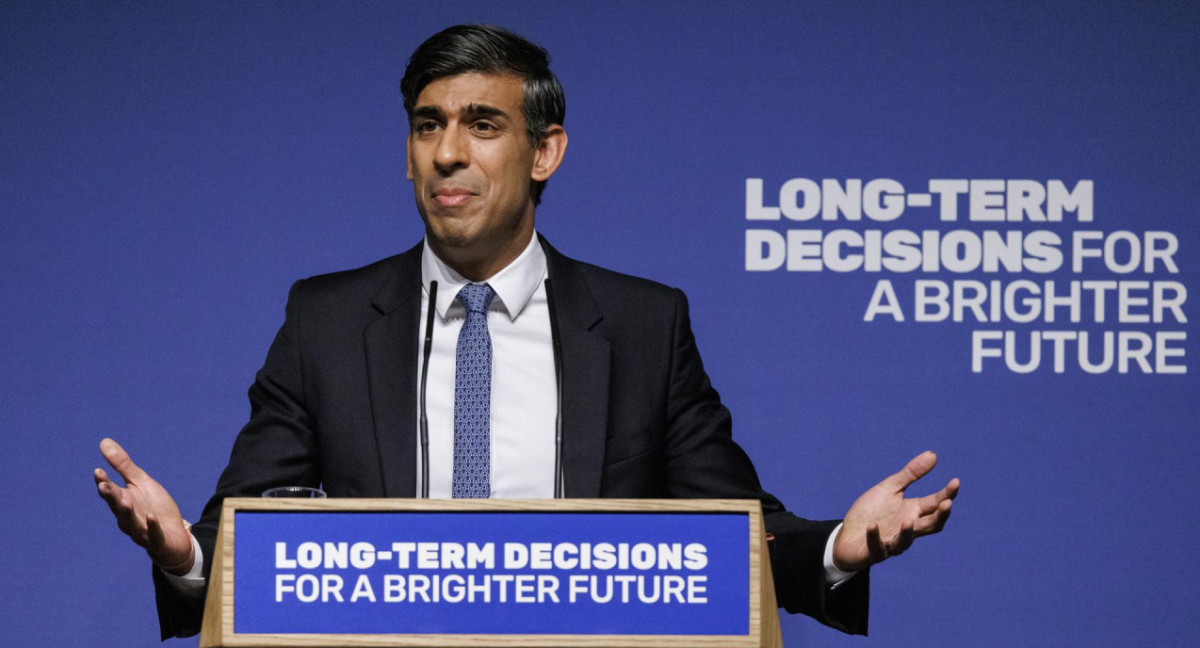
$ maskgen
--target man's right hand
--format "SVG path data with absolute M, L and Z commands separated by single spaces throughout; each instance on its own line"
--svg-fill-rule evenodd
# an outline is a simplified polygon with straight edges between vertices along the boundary
M 155 480 L 133 462 L 126 451 L 112 439 L 104 439 L 100 444 L 101 453 L 113 469 L 121 475 L 125 483 L 124 489 L 112 481 L 103 469 L 95 468 L 94 477 L 99 495 L 107 502 L 117 520 L 119 528 L 137 544 L 145 549 L 155 564 L 168 573 L 179 575 L 186 574 L 192 567 L 195 559 L 191 535 L 172 496 Z

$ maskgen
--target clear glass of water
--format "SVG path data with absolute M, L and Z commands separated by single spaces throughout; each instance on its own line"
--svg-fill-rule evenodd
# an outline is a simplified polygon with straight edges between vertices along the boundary
M 262 497 L 267 498 L 326 498 L 326 493 L 322 490 L 318 488 L 299 486 L 282 486 L 268 489 L 262 493 Z

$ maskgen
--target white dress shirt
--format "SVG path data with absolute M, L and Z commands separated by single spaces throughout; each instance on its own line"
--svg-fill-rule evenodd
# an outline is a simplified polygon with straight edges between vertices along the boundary
M 547 276 L 546 256 L 535 235 L 516 260 L 485 281 L 496 293 L 486 317 L 492 345 L 491 420 L 491 496 L 498 498 L 551 498 L 554 494 L 555 430 L 557 391 L 549 313 L 544 282 Z M 429 434 L 430 496 L 434 498 L 450 498 L 452 489 L 456 346 L 467 311 L 457 300 L 458 291 L 470 282 L 441 261 L 425 243 L 422 253 L 421 341 L 424 337 L 431 281 L 437 281 L 436 311 L 425 399 Z M 420 450 L 418 446 L 417 477 L 421 479 Z

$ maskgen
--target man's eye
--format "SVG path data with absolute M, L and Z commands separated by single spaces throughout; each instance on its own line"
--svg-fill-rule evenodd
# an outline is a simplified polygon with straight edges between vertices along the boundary
M 496 126 L 489 122 L 476 122 L 473 126 L 474 129 L 481 132 L 492 132 L 498 130 Z
M 425 133 L 432 132 L 436 130 L 438 126 L 436 122 L 430 121 L 424 121 L 422 122 L 418 122 L 415 128 L 416 131 L 420 133 Z

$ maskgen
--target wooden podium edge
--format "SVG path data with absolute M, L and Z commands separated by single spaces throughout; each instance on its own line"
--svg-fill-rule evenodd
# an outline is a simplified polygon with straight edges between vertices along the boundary
M 233 588 L 233 547 L 234 515 L 238 508 L 237 499 L 230 499 L 231 505 L 223 505 L 210 573 L 206 596 L 199 644 L 201 648 L 218 648 L 229 645 L 228 640 L 234 636 L 232 624 L 233 618 L 232 592 Z
M 647 648 L 782 648 L 780 625 L 760 501 L 754 500 L 557 499 L 553 500 L 415 500 L 372 498 L 336 499 L 293 499 L 227 498 L 223 504 L 207 595 L 199 644 L 201 648 L 268 648 L 292 646 L 305 648 L 402 647 L 427 648 L 624 648 L 634 645 Z M 365 511 L 546 512 L 747 513 L 749 525 L 749 612 L 748 635 L 568 635 L 334 634 L 235 634 L 233 624 L 234 516 L 237 511 Z
M 758 569 L 754 571 L 758 576 L 758 583 L 751 582 L 751 621 L 757 616 L 758 637 L 754 645 L 763 648 L 783 648 L 780 621 L 774 583 L 773 573 L 760 504 L 757 511 L 751 514 L 751 561 L 758 561 Z M 758 607 L 757 614 L 753 607 L 756 603 Z M 758 532 L 754 531 L 757 524 Z

